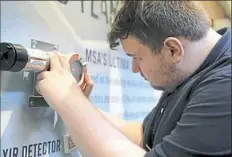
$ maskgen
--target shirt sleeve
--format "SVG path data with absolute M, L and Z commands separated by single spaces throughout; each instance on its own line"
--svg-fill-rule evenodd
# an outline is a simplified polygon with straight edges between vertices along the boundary
M 212 155 L 213 156 L 231 156 L 231 72 L 228 74 L 220 74 L 220 76 L 213 76 L 207 77 L 202 81 L 198 85 L 192 93 L 188 103 L 182 114 L 181 118 L 172 132 L 168 135 L 163 138 L 162 142 L 154 146 L 152 150 L 146 153 L 145 157 L 196 157 Z

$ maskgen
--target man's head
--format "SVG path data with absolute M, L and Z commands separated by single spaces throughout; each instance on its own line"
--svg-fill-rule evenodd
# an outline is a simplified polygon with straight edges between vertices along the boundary
M 183 82 L 192 72 L 185 69 L 186 62 L 185 58 L 188 54 L 186 47 L 190 44 L 202 40 L 208 33 L 210 26 L 210 20 L 206 13 L 197 3 L 190 1 L 125 1 L 124 4 L 117 14 L 113 23 L 112 28 L 108 35 L 108 38 L 111 48 L 117 47 L 121 41 L 123 48 L 129 56 L 133 57 L 132 63 L 132 67 L 133 72 L 140 72 L 151 84 L 155 89 L 164 90 L 171 90 Z

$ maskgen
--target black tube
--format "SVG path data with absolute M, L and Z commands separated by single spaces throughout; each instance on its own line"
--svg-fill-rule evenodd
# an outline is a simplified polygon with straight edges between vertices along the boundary
M 0 64 L 0 70 L 6 71 L 17 72 L 22 70 L 26 65 L 28 61 L 28 56 L 27 51 L 22 45 L 14 44 L 3 42 L 4 43 L 0 43 L 0 49 L 1 47 L 0 53 L 1 51 Z

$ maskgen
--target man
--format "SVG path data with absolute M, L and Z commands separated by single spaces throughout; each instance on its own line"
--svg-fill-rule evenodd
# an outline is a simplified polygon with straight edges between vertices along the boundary
M 185 157 L 208 156 L 231 156 L 231 43 L 231 33 L 230 29 L 223 29 L 217 32 L 210 28 L 210 20 L 206 13 L 197 3 L 190 1 L 126 1 L 118 13 L 112 26 L 109 36 L 110 47 L 113 48 L 121 43 L 127 55 L 133 57 L 133 72 L 139 72 L 151 85 L 155 89 L 162 90 L 163 94 L 155 108 L 149 114 L 145 119 L 143 124 L 130 123 L 112 117 L 102 111 L 101 112 L 91 104 L 85 95 L 89 95 L 93 83 L 88 75 L 85 76 L 86 89 L 81 90 L 78 86 L 70 71 L 70 66 L 66 57 L 59 53 L 51 57 L 51 71 L 39 74 L 37 88 L 44 97 L 51 107 L 57 111 L 67 125 L 72 137 L 84 157 L 112 157 L 116 156 L 123 157 Z

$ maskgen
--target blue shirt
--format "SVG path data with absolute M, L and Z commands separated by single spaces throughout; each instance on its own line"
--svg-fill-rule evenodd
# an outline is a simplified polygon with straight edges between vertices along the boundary
M 164 93 L 156 106 L 152 111 L 145 119 L 143 125 L 143 131 L 144 135 L 143 140 L 143 146 L 147 151 L 146 157 L 181 157 L 222 156 L 231 156 L 231 30 L 226 28 L 218 31 L 222 36 L 198 70 L 182 84 L 172 93 Z

